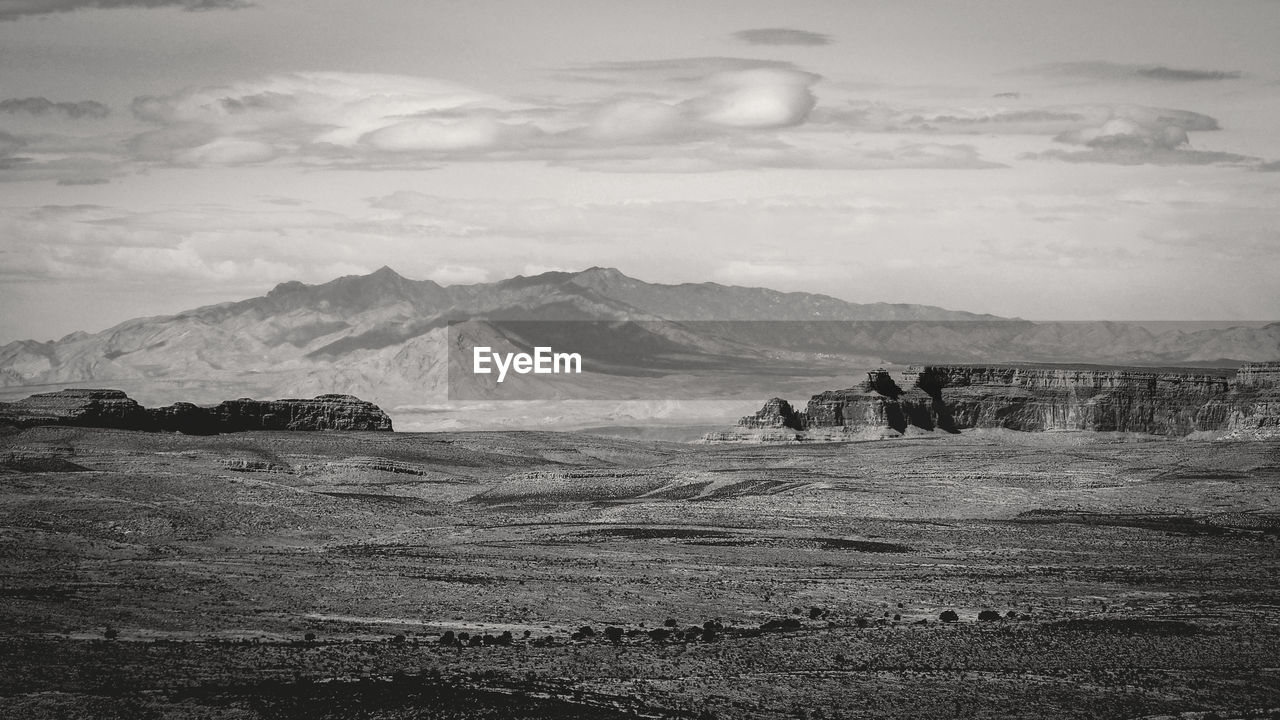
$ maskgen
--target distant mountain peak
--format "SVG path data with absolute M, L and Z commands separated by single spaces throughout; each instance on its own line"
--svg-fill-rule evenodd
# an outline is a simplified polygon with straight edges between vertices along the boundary
M 390 278 L 407 279 L 386 264 L 365 277 L 378 278 Z
M 616 268 L 610 267 L 593 266 L 585 270 L 576 273 L 575 277 L 595 277 L 613 279 L 631 279 Z
M 573 274 L 569 277 L 569 281 L 578 286 L 599 291 L 603 291 L 621 284 L 632 284 L 638 282 L 615 268 L 594 266 L 585 270 Z

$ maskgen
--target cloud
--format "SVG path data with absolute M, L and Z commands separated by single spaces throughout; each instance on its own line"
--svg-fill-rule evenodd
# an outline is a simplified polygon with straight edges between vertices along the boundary
M 189 11 L 198 11 L 220 9 L 239 9 L 252 5 L 244 0 L 6 0 L 0 7 L 0 21 L 11 21 L 24 17 L 74 11 L 84 9 L 153 8 L 174 7 Z
M 858 102 L 835 107 L 817 108 L 811 115 L 810 124 L 838 131 L 847 128 L 869 132 L 946 135 L 963 134 L 1045 135 L 1059 143 L 1080 147 L 1076 150 L 1053 149 L 1020 155 L 1024 159 L 1047 159 L 1089 163 L 1178 165 L 1257 165 L 1259 158 L 1234 153 L 1193 149 L 1189 133 L 1220 131 L 1219 120 L 1204 114 L 1186 110 L 1121 104 L 1111 105 L 1091 104 L 1020 108 L 1006 106 L 932 109 L 894 107 L 878 103 Z
M 1072 162 L 1091 162 L 1129 165 L 1146 164 L 1166 165 L 1253 164 L 1258 159 L 1232 153 L 1196 150 L 1191 148 L 1188 131 L 1211 131 L 1220 129 L 1217 120 L 1208 116 L 1188 111 L 1130 106 L 1120 106 L 1113 109 L 1111 116 L 1101 123 L 1063 132 L 1054 138 L 1057 142 L 1086 147 L 1079 151 L 1050 150 L 1030 157 L 1050 158 Z
M 230 138 L 221 138 L 184 151 L 173 157 L 176 164 L 205 165 L 240 165 L 264 162 L 277 157 L 277 151 L 270 145 L 259 141 Z
M 808 138 L 792 136 L 789 142 L 771 138 L 758 138 L 754 140 L 714 138 L 678 146 L 640 146 L 565 150 L 548 161 L 585 170 L 615 173 L 696 173 L 767 168 L 788 169 L 858 170 L 921 169 L 988 169 L 1006 167 L 1002 164 L 984 160 L 972 145 L 960 144 L 905 142 L 872 145 L 852 144 L 842 137 Z
M 88 184 L 106 180 L 120 173 L 118 160 L 92 151 L 96 149 L 93 143 L 80 138 L 68 138 L 56 135 L 20 136 L 0 131 L 0 182 L 29 181 L 55 181 L 61 184 Z
M 512 140 L 521 134 L 520 128 L 503 122 L 496 113 L 473 113 L 456 117 L 438 117 L 416 118 L 395 123 L 363 135 L 360 142 L 372 148 L 392 153 L 406 152 L 449 153 L 493 149 L 510 145 Z
M 775 128 L 796 125 L 804 121 L 817 102 L 810 88 L 818 80 L 818 76 L 800 71 L 774 68 L 760 68 L 748 70 L 721 73 L 709 78 L 711 92 L 687 102 L 688 106 L 699 119 L 718 125 L 743 128 Z
M 662 85 L 661 92 L 644 92 L 634 87 L 599 98 L 541 105 L 507 99 L 431 78 L 345 73 L 299 73 L 246 80 L 225 86 L 188 89 L 172 95 L 138 97 L 130 106 L 136 118 L 154 127 L 131 138 L 126 145 L 134 158 L 142 162 L 182 165 L 252 164 L 281 159 L 305 164 L 365 167 L 431 167 L 430 163 L 491 159 L 537 161 L 571 164 L 581 159 L 611 159 L 636 147 L 662 148 L 714 141 L 750 148 L 763 134 L 803 124 L 818 101 L 811 87 L 821 78 L 785 63 L 719 58 L 604 64 L 595 71 Z
M 427 278 L 444 285 L 465 284 L 473 284 L 485 282 L 490 278 L 490 272 L 483 268 L 471 266 L 455 265 L 444 265 L 434 269 L 426 275 Z
M 1187 82 L 1220 81 L 1240 79 L 1243 74 L 1237 71 L 1228 71 L 1201 69 L 1173 68 L 1162 65 L 1147 65 L 1093 61 L 1089 62 L 1074 62 L 1052 63 L 1035 66 L 1020 72 L 1026 74 L 1106 81 L 1134 81 Z
M 0 100 L 0 112 L 12 114 L 22 113 L 38 116 L 54 114 L 59 114 L 71 119 L 79 119 L 86 118 L 99 119 L 107 117 L 110 111 L 106 105 L 92 100 L 73 102 L 54 102 L 42 97 L 29 97 L 25 98 L 11 98 Z
M 520 106 L 455 84 L 428 78 L 394 75 L 324 72 L 266 76 L 229 85 L 190 89 L 172 95 L 139 97 L 131 104 L 135 117 L 157 127 L 133 138 L 129 145 L 139 160 L 202 164 L 263 162 L 282 155 L 327 160 L 335 157 L 358 158 L 368 151 L 399 152 L 481 150 L 498 146 L 502 138 L 503 114 Z
M 786 28 L 758 28 L 739 31 L 732 35 L 737 39 L 751 45 L 817 46 L 830 44 L 832 40 L 830 35 L 803 30 Z
M 677 136 L 688 130 L 685 111 L 676 105 L 655 100 L 648 100 L 624 98 L 599 104 L 591 112 L 587 121 L 586 131 L 589 136 L 603 142 L 624 142 L 651 140 Z
M 853 128 L 866 131 L 905 133 L 1032 134 L 1055 135 L 1099 126 L 1116 117 L 1135 118 L 1146 124 L 1157 123 L 1172 124 L 1188 131 L 1211 131 L 1220 129 L 1217 120 L 1209 116 L 1184 110 L 1128 105 L 1085 104 L 1032 107 L 1019 107 L 1006 104 L 962 107 L 928 108 L 896 107 L 880 103 L 861 101 L 814 109 L 810 119 L 815 124 Z

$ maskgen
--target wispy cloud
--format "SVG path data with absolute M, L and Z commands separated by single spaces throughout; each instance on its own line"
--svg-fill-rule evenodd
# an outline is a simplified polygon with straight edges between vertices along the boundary
M 120 159 L 96 151 L 97 147 L 93 141 L 50 134 L 35 136 L 17 135 L 0 131 L 0 182 L 21 181 L 55 181 L 61 184 L 88 184 L 104 181 L 120 172 Z
M 224 85 L 188 88 L 171 94 L 137 97 L 130 106 L 137 127 L 127 136 L 91 138 L 12 132 L 0 146 L 0 180 L 43 178 L 68 183 L 93 182 L 158 165 L 195 168 L 277 164 L 312 168 L 429 169 L 453 162 L 518 161 L 544 163 L 601 172 L 690 173 L 762 168 L 862 170 L 903 168 L 970 169 L 1006 167 L 983 156 L 993 136 L 1040 135 L 1077 148 L 1022 154 L 1022 158 L 1133 164 L 1247 164 L 1261 162 L 1245 156 L 1190 148 L 1188 133 L 1218 130 L 1214 117 L 1185 110 L 1102 104 L 1033 106 L 1017 97 L 981 98 L 972 106 L 906 107 L 866 101 L 821 105 L 822 77 L 787 62 L 734 57 L 697 57 L 596 63 L 571 68 L 575 78 L 609 79 L 609 83 L 582 83 L 571 99 L 506 97 L 430 77 L 338 72 L 304 72 L 248 78 Z M 94 116 L 106 111 L 95 102 L 57 103 L 40 97 L 0 101 L 0 110 L 14 113 Z
M 1175 68 L 1163 65 L 1150 65 L 1119 63 L 1100 61 L 1066 62 L 1044 64 L 1025 69 L 1023 73 L 1043 76 L 1073 78 L 1106 81 L 1154 81 L 1174 83 L 1235 80 L 1243 77 L 1242 72 L 1211 69 Z
M 222 9 L 236 9 L 248 7 L 252 4 L 244 0 L 5 0 L 0 6 L 0 21 L 11 21 L 24 17 L 66 12 L 84 9 L 151 8 L 174 7 L 189 11 L 196 11 Z
M 738 40 L 753 45 L 813 46 L 829 45 L 833 40 L 829 35 L 799 29 L 771 27 L 740 30 L 732 35 Z
M 99 119 L 107 117 L 111 111 L 105 104 L 90 100 L 71 102 L 55 102 L 43 97 L 28 97 L 26 98 L 8 98 L 0 101 L 0 112 L 11 114 L 27 114 L 37 116 L 56 114 L 72 119 Z
M 616 151 L 637 146 L 673 147 L 701 141 L 750 146 L 772 131 L 803 125 L 818 100 L 811 87 L 821 78 L 786 64 L 714 58 L 595 66 L 586 72 L 665 79 L 664 92 L 647 92 L 631 86 L 596 99 L 544 105 L 502 98 L 430 78 L 342 73 L 304 73 L 247 80 L 229 86 L 197 88 L 171 95 L 140 97 L 131 106 L 136 117 L 154 127 L 131 138 L 128 146 L 137 160 L 178 165 L 232 165 L 262 163 L 281 158 L 298 162 L 376 167 L 492 158 L 572 163 L 580 159 L 616 157 Z

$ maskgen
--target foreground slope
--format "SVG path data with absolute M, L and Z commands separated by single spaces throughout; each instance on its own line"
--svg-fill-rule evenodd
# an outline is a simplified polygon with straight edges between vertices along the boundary
M 255 433 L 205 438 L 77 428 L 35 428 L 0 438 L 0 553 L 7 559 L 0 617 L 0 715 L 17 717 L 310 718 L 519 717 L 794 718 L 821 710 L 826 717 L 1140 717 L 1196 711 L 1237 718 L 1280 705 L 1275 541 L 1280 523 L 1280 447 L 1276 443 L 1104 442 L 1089 434 L 940 436 L 894 442 L 805 446 L 704 447 L 628 442 L 564 433 L 342 434 Z

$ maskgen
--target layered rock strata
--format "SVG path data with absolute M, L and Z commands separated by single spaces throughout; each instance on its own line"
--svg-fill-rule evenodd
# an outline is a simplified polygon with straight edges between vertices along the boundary
M 264 430 L 308 431 L 325 430 L 364 431 L 392 431 L 392 421 L 378 406 L 349 395 L 326 394 L 310 399 L 254 400 L 246 398 L 226 401 L 210 408 L 183 402 L 159 408 L 144 408 L 119 390 L 93 390 L 69 389 L 55 392 L 37 394 L 15 403 L 0 403 L 0 423 L 20 427 L 43 425 L 60 425 L 207 434 Z
M 974 428 L 1001 428 L 1024 431 L 1077 430 L 1128 432 L 1180 437 L 1199 431 L 1227 431 L 1280 436 L 1280 362 L 1246 364 L 1237 370 L 1068 368 L 1048 366 L 982 366 L 960 365 L 913 366 L 898 375 L 877 369 L 856 387 L 813 395 L 803 412 L 797 412 L 784 400 L 774 397 L 756 414 L 743 418 L 738 425 L 744 428 L 790 428 L 801 431 L 835 428 L 881 428 L 901 433 L 910 428 L 954 432 Z

